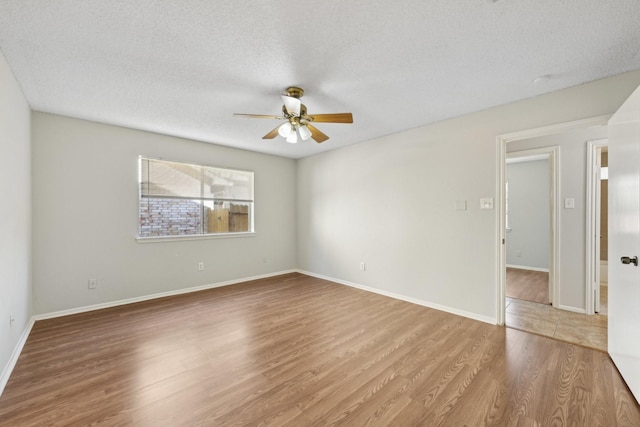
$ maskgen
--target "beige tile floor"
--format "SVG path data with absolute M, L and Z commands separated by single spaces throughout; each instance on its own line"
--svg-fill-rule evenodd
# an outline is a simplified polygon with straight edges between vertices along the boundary
M 507 298 L 506 303 L 506 326 L 512 328 L 534 333 L 567 342 L 607 352 L 607 316 L 599 314 L 593 315 L 588 315 L 556 309 L 551 306 L 517 299 Z M 601 304 L 606 314 L 606 289 Z
M 604 315 L 608 315 L 608 286 L 602 286 L 600 287 L 601 291 L 601 302 L 600 313 L 598 314 Z

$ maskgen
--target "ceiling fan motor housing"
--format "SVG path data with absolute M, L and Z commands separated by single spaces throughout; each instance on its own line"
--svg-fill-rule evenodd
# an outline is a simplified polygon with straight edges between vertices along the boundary
M 301 98 L 304 94 L 304 90 L 298 87 L 290 87 L 286 89 L 286 95 L 292 97 L 297 98 Z
M 297 116 L 294 114 L 289 113 L 285 105 L 282 106 L 282 110 L 285 117 L 290 119 L 291 117 L 295 117 L 306 118 L 307 113 L 307 109 L 305 105 L 301 103 L 300 110 L 300 114 L 301 115 Z

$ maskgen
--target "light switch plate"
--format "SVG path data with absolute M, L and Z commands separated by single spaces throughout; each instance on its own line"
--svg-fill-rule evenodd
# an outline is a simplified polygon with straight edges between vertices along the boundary
M 493 198 L 481 198 L 480 201 L 480 209 L 493 209 Z

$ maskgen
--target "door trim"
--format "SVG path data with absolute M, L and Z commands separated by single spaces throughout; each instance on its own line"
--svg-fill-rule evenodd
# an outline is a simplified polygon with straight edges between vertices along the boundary
M 599 182 L 600 176 L 596 163 L 597 159 L 596 153 L 597 149 L 608 146 L 608 139 L 601 139 L 597 140 L 587 141 L 587 166 L 586 199 L 586 228 L 585 255 L 586 259 L 585 264 L 585 294 L 586 314 L 595 314 L 595 303 L 594 296 L 596 279 L 599 287 L 599 260 L 596 259 L 596 232 L 598 228 L 597 220 L 599 217 L 597 213 L 597 186 Z
M 504 325 L 506 307 L 505 303 L 506 281 L 506 252 L 504 243 L 506 238 L 505 219 L 505 193 L 504 184 L 506 177 L 506 149 L 509 142 L 560 133 L 571 130 L 593 126 L 606 125 L 612 115 L 604 115 L 532 129 L 497 135 L 496 139 L 497 149 L 497 163 L 496 190 L 498 210 L 496 217 L 496 261 L 495 265 L 496 277 L 496 295 L 497 299 L 496 308 L 496 320 L 498 325 Z M 559 277 L 560 257 L 559 236 L 556 236 L 558 241 L 556 250 L 557 266 L 555 274 Z M 558 191 L 555 197 L 560 197 L 559 184 L 561 175 L 557 174 Z M 554 298 L 554 304 L 560 304 L 559 298 Z M 560 284 L 558 280 L 555 287 L 559 288 Z

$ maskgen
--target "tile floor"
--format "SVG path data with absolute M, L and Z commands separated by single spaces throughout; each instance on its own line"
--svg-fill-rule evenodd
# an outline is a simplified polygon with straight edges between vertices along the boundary
M 534 333 L 567 342 L 607 352 L 607 316 L 602 314 L 588 315 L 556 309 L 551 306 L 507 297 L 506 304 L 506 326 L 512 328 Z M 602 305 L 606 309 L 606 287 Z
M 601 301 L 600 312 L 599 314 L 603 315 L 607 315 L 608 313 L 608 286 L 602 286 L 600 287 L 601 291 Z

